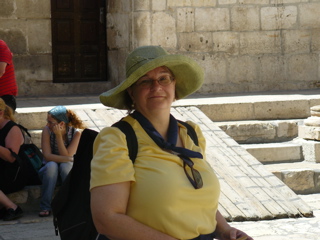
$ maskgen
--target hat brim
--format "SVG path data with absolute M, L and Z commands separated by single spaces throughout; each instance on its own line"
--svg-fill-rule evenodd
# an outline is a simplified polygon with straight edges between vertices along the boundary
M 197 62 L 190 58 L 183 55 L 165 55 L 150 61 L 143 65 L 134 72 L 126 79 L 123 81 L 116 87 L 105 92 L 100 95 L 100 102 L 106 106 L 113 107 L 119 109 L 129 109 L 125 104 L 126 90 L 140 78 L 150 71 L 156 68 L 161 66 L 165 66 L 169 68 L 172 72 L 175 78 L 176 82 L 176 99 L 180 99 L 185 97 L 191 94 L 196 91 L 200 88 L 202 84 L 204 79 L 204 75 L 203 70 Z

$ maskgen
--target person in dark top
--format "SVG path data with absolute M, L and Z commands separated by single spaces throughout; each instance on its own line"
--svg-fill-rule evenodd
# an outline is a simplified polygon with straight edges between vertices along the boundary
M 13 157 L 9 149 L 18 154 L 20 147 L 24 142 L 24 138 L 20 128 L 15 124 L 12 109 L 5 104 L 4 100 L 0 98 L 0 219 L 7 221 L 13 220 L 19 218 L 24 214 L 21 208 L 10 200 L 6 195 L 7 194 L 21 190 L 25 186 L 26 182 L 24 171 L 23 167 L 19 165 L 18 161 Z

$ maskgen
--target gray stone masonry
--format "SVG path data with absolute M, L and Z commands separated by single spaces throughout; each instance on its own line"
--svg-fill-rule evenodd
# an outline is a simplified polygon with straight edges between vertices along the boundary
M 204 68 L 205 80 L 198 93 L 247 93 L 267 91 L 313 89 L 319 89 L 320 85 L 320 2 L 305 0 L 284 0 L 280 1 L 270 0 L 255 1 L 251 0 L 108 0 L 106 20 L 108 66 L 107 64 L 108 79 L 101 82 L 53 83 L 52 48 L 51 9 L 50 0 L 23 1 L 19 0 L 2 0 L 0 12 L 0 38 L 6 41 L 14 54 L 14 61 L 20 96 L 58 96 L 72 94 L 99 94 L 116 85 L 125 78 L 125 58 L 132 49 L 144 45 L 160 45 L 170 52 L 189 56 L 194 59 Z

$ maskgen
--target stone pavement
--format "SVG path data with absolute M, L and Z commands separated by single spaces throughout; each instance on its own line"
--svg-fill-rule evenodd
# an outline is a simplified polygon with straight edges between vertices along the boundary
M 244 222 L 232 222 L 231 225 L 240 229 L 248 233 L 256 240 L 314 240 L 320 240 L 320 194 L 313 194 L 311 195 L 300 195 L 314 210 L 315 217 L 311 218 L 281 219 L 277 220 L 259 221 L 254 222 L 250 221 Z M 38 217 L 36 211 L 28 214 L 16 221 L 6 222 L 0 221 L 0 240 L 59 240 L 60 238 L 55 235 L 52 218 L 53 217 L 43 218 Z

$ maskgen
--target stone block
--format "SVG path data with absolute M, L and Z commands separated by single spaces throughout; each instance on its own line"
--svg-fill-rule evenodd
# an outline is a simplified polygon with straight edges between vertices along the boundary
M 31 55 L 46 54 L 51 54 L 52 52 L 51 28 L 51 22 L 49 19 L 43 20 L 28 20 L 29 24 L 27 29 L 27 33 L 29 52 Z
M 250 103 L 232 103 L 228 104 L 223 104 L 201 105 L 197 106 L 200 110 L 204 112 L 212 121 L 230 121 L 237 120 L 250 119 L 254 119 L 254 112 L 253 105 Z
M 128 13 L 132 11 L 132 5 L 136 6 L 136 2 L 133 3 L 135 4 L 128 4 L 128 0 L 108 0 L 108 11 L 109 13 L 122 12 L 122 13 L 124 12 Z M 141 3 L 137 3 L 138 5 L 139 7 Z M 142 0 L 138 0 L 136 1 L 140 1 Z M 132 2 L 131 0 L 130 3 Z M 137 0 L 133 0 L 135 1 Z
M 166 10 L 166 0 L 152 0 L 152 10 L 155 11 L 162 11 Z
M 42 111 L 40 112 L 36 112 L 33 114 L 25 113 L 21 113 L 17 112 L 16 117 L 16 122 L 22 125 L 28 129 L 29 130 L 36 130 L 41 129 L 46 125 L 47 111 Z
M 282 181 L 282 172 L 280 171 L 276 171 L 272 173 L 276 176 L 276 177 Z
M 320 191 L 320 172 L 319 170 L 315 170 L 314 178 L 315 180 L 315 184 L 316 192 L 319 193 Z
M 239 53 L 239 33 L 233 32 L 214 32 L 212 33 L 213 41 L 213 51 L 216 52 L 223 52 L 227 54 L 234 55 L 240 54 Z
M 248 7 L 246 6 L 235 6 L 237 7 L 232 7 L 231 12 L 231 29 L 234 31 L 248 31 L 259 30 L 260 28 L 260 15 L 259 11 L 260 11 L 259 7 L 253 6 Z
M 261 26 L 262 30 L 270 30 L 289 29 L 293 28 L 296 26 L 298 17 L 297 7 L 295 6 L 284 6 L 280 7 L 265 7 L 261 8 Z
M 111 82 L 115 85 L 117 85 L 123 80 L 126 78 L 125 73 L 125 64 L 118 64 L 120 63 L 124 63 L 128 54 L 128 50 L 126 49 L 122 49 L 124 50 L 120 50 L 108 51 L 108 74 L 110 81 Z
M 299 29 L 301 30 L 285 30 L 282 32 L 283 36 L 283 41 L 284 51 L 286 54 L 293 53 L 297 54 L 300 53 L 308 53 L 310 52 L 311 32 L 308 30 L 303 30 Z
M 196 53 L 189 57 L 191 57 L 197 61 L 204 69 L 205 71 L 205 75 L 204 82 L 202 88 L 204 93 L 209 92 L 213 90 L 212 87 L 213 83 L 223 84 L 223 83 L 227 82 L 227 70 L 228 64 L 223 54 Z
M 252 83 L 257 79 L 258 75 L 255 58 L 248 56 L 236 56 L 238 57 L 233 57 L 229 59 L 230 63 L 228 70 L 229 81 L 236 84 L 248 84 Z
M 268 143 L 266 144 L 253 144 L 243 145 L 250 154 L 251 154 L 262 163 L 277 163 L 294 162 L 301 161 L 302 159 L 302 150 L 300 145 L 298 144 L 282 144 L 272 143 Z
M 177 11 L 177 32 L 193 32 L 194 30 L 194 23 L 195 19 L 194 14 L 194 8 L 178 8 Z
M 21 190 L 17 192 L 11 193 L 7 195 L 10 200 L 17 204 L 22 204 L 27 202 L 28 198 L 28 191 L 26 189 L 22 189 L 24 190 Z
M 27 41 L 27 37 L 25 34 L 25 32 L 20 29 L 18 29 L 2 30 L 0 27 L 0 39 L 4 40 L 7 44 L 10 49 L 13 53 L 14 55 L 14 59 L 16 54 L 26 54 L 28 51 Z M 5 25 L 8 23 L 12 23 L 12 21 L 5 21 Z
M 237 3 L 237 0 L 218 0 L 219 5 L 226 5 L 233 4 Z
M 195 11 L 195 31 L 199 32 L 199 31 L 203 32 L 203 31 L 207 32 L 208 31 L 217 31 L 230 30 L 230 18 L 229 9 L 227 8 L 196 8 Z M 211 23 L 209 24 L 203 24 L 205 23 Z
M 300 169 L 302 170 L 288 171 L 283 171 L 282 174 L 283 178 L 283 182 L 296 193 L 300 194 L 304 194 L 312 192 L 314 192 L 315 187 L 314 176 L 314 171 L 306 169 Z
M 304 120 L 304 124 L 305 126 L 314 127 L 320 127 L 320 117 L 312 115 L 313 113 L 313 111 L 311 111 L 311 115 L 313 116 L 307 118 L 307 119 Z
M 32 81 L 47 81 L 45 80 L 52 81 L 52 56 L 47 54 L 46 55 L 34 55 L 33 56 L 27 55 L 23 55 L 15 57 L 14 62 L 15 62 L 16 76 L 19 88 L 19 94 L 28 95 L 28 92 L 32 92 L 31 86 L 27 85 Z
M 276 126 L 269 122 L 263 123 L 259 121 L 243 121 L 239 122 L 233 122 L 221 123 L 217 123 L 221 129 L 222 129 L 231 137 L 236 141 L 239 143 L 248 143 L 265 142 L 269 140 L 275 139 L 276 135 Z
M 280 89 L 280 86 L 283 85 L 283 82 L 286 82 L 286 65 L 285 60 L 283 56 L 282 56 L 263 55 L 259 57 L 259 67 L 260 71 L 259 80 L 260 83 L 265 84 L 271 88 L 268 89 Z
M 184 7 L 188 6 L 197 7 L 212 7 L 216 6 L 216 0 L 167 0 L 167 5 L 170 7 Z
M 133 0 L 134 6 L 134 11 L 137 11 L 150 10 L 150 1 L 140 0 Z
M 41 20 L 47 19 L 49 20 L 51 16 L 51 6 L 50 1 L 36 0 L 29 1 L 21 0 L 15 0 L 16 6 L 16 16 L 17 18 L 28 19 L 43 19 Z
M 42 130 L 29 130 L 30 136 L 31 134 L 32 143 L 34 143 L 37 147 L 41 149 L 41 138 Z
M 310 0 L 281 0 L 281 3 L 283 4 L 294 3 L 307 2 Z M 270 0 L 270 4 L 279 4 L 279 0 Z
M 215 7 L 217 5 L 216 2 L 218 0 L 192 0 L 192 6 L 195 7 Z
M 293 101 L 278 101 L 274 102 L 270 101 L 260 102 L 256 104 L 255 105 L 254 109 L 255 115 L 255 119 L 267 120 L 268 119 L 298 119 L 303 118 L 307 116 L 309 116 L 309 104 L 307 100 L 303 101 L 295 100 L 291 100 Z
M 193 52 L 203 52 L 210 51 L 211 48 L 212 50 L 212 34 L 208 32 L 194 32 L 190 33 L 180 33 L 179 36 L 179 49 L 180 51 Z
M 10 0 L 2 0 L 1 3 L 0 14 L 0 18 L 9 18 L 13 16 L 15 11 L 15 5 L 14 1 Z
M 298 131 L 298 135 L 300 138 L 314 140 L 320 140 L 320 127 L 316 127 L 308 126 L 302 125 L 304 126 L 299 126 Z
M 280 32 L 278 31 L 263 31 L 259 32 L 246 32 L 240 33 L 240 54 L 247 54 L 251 55 L 258 54 L 275 54 L 281 52 L 281 41 Z
M 316 163 L 320 163 L 320 142 L 316 141 L 308 140 L 304 140 L 302 145 L 303 153 L 305 161 L 310 162 Z
M 293 121 L 285 121 L 281 122 L 278 122 L 277 134 L 277 138 L 287 138 L 292 139 L 298 136 L 298 127 L 297 122 Z
M 29 199 L 39 199 L 41 196 L 41 187 L 39 186 L 27 186 L 26 188 L 28 191 L 29 195 Z
M 152 25 L 151 44 L 154 45 L 159 45 L 165 48 L 170 48 L 175 49 L 177 44 L 176 22 L 175 18 L 167 13 L 163 12 L 157 12 L 152 15 Z
M 254 0 L 239 0 L 239 4 L 258 4 L 256 5 L 260 4 L 264 5 L 269 3 L 269 0 L 258 0 L 260 1 Z
M 313 29 L 312 32 L 311 48 L 311 51 L 314 52 L 320 52 L 320 29 Z
M 111 13 L 113 14 L 108 14 L 107 18 L 107 22 L 108 20 L 112 22 L 112 27 L 107 28 L 107 43 L 109 48 L 111 49 L 128 47 L 129 45 L 129 24 L 129 14 L 125 13 Z
M 315 29 L 319 28 L 320 22 L 320 13 L 319 15 L 320 4 L 319 2 L 315 2 L 315 3 L 304 4 L 300 4 L 299 7 L 299 13 L 300 23 L 300 27 L 305 28 L 315 28 Z
M 140 12 L 138 13 L 134 13 L 133 16 L 133 23 L 135 31 L 134 45 L 137 46 L 150 45 L 151 43 L 151 17 L 149 12 Z

